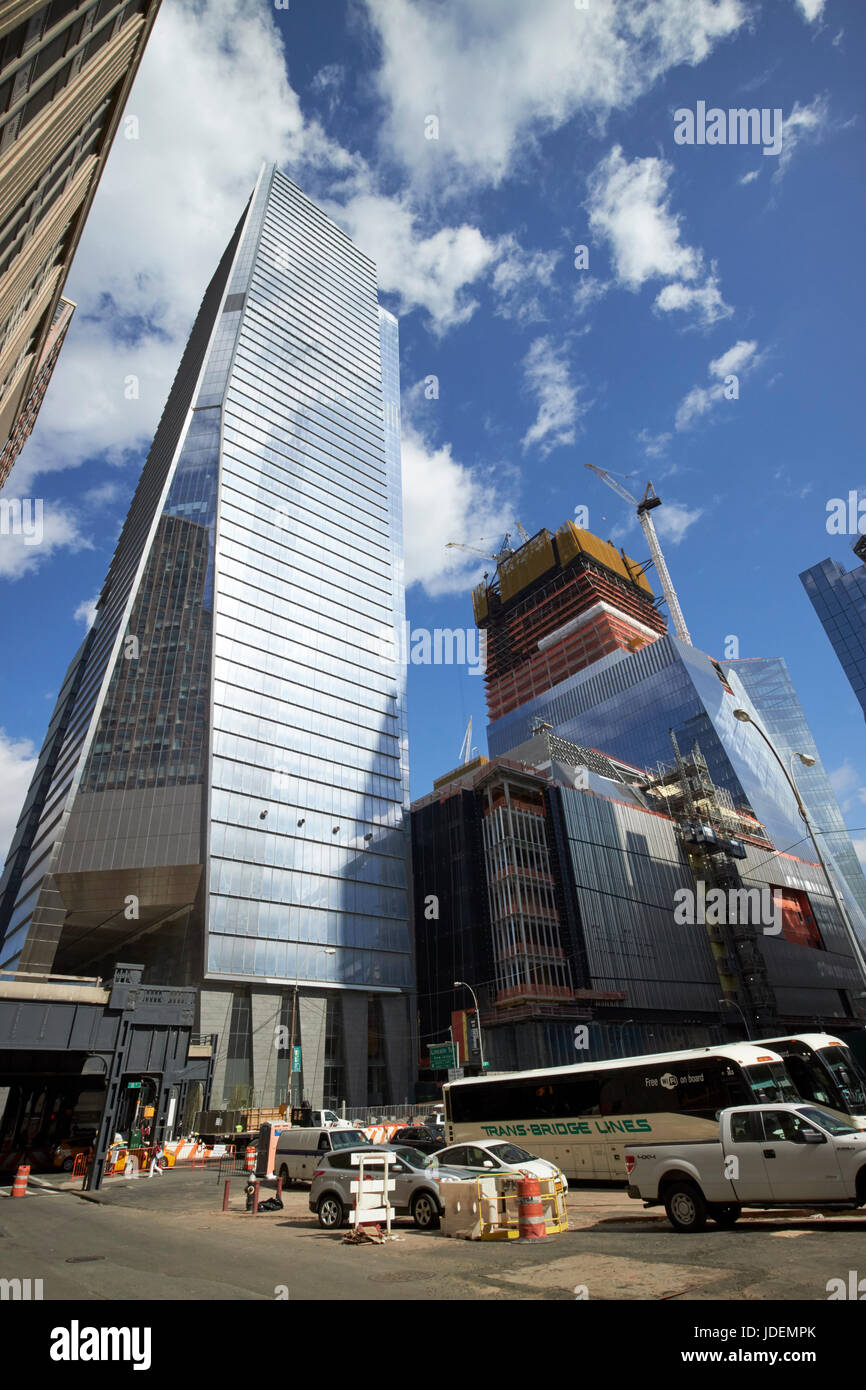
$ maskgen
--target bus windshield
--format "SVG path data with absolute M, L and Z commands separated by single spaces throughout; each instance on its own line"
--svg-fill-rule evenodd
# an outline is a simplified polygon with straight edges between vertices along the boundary
M 832 1045 L 817 1049 L 817 1054 L 829 1069 L 848 1111 L 852 1113 L 863 1113 L 866 1109 L 866 1079 L 847 1047 Z
M 757 1103 L 793 1102 L 800 1099 L 783 1063 L 778 1062 L 752 1064 L 744 1068 Z

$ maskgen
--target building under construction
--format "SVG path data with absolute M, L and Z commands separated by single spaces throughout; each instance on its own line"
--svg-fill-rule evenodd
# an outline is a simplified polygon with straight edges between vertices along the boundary
M 684 753 L 669 740 L 674 760 L 652 772 L 540 729 L 506 756 L 476 759 L 438 779 L 433 792 L 411 807 L 421 1072 L 431 1084 L 426 1045 L 447 1040 L 452 1011 L 463 997 L 453 981 L 468 980 L 479 995 L 485 1055 L 497 1069 L 540 1067 L 605 1057 L 713 1044 L 742 1031 L 742 1016 L 755 1036 L 825 1026 L 832 1032 L 856 1028 L 861 981 L 840 914 L 817 864 L 775 848 L 751 810 L 714 783 L 699 746 Z M 716 914 L 699 906 L 714 887 L 744 911 Z M 698 908 L 684 916 L 676 910 L 683 896 Z M 772 903 L 774 920 L 764 921 L 761 909 Z
M 653 592 L 642 566 L 622 551 L 568 521 L 553 534 L 544 528 L 517 550 L 500 557 L 495 576 L 479 584 L 472 593 L 475 622 L 487 635 L 486 695 L 491 720 L 500 718 L 615 650 L 636 651 L 667 631 L 666 621 L 657 610 Z

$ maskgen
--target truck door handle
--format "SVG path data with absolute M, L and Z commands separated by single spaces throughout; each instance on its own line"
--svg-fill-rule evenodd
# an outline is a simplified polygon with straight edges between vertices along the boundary
M 774 1149 L 766 1149 L 762 1151 L 765 1158 L 776 1158 L 776 1153 Z

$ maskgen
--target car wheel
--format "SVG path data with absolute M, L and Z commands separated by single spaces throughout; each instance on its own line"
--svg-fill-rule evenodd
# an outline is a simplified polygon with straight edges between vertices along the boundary
M 438 1227 L 440 1220 L 439 1207 L 433 1195 L 427 1192 L 419 1192 L 413 1199 L 411 1205 L 411 1213 L 415 1226 L 422 1230 L 429 1230 Z
M 707 1205 L 698 1187 L 689 1182 L 679 1182 L 672 1185 L 665 1191 L 664 1200 L 665 1209 L 670 1223 L 678 1233 L 696 1233 L 705 1229 L 707 1217 Z
M 62 1171 L 67 1172 L 71 1172 L 74 1165 L 74 1158 L 70 1156 L 65 1159 L 62 1164 Z
M 340 1228 L 345 1222 L 345 1210 L 339 1199 L 332 1194 L 326 1194 L 320 1198 L 317 1208 L 317 1213 L 319 1224 L 323 1229 L 332 1230 Z
M 741 1215 L 741 1207 L 736 1204 L 726 1204 L 710 1208 L 710 1218 L 722 1229 L 732 1229 Z

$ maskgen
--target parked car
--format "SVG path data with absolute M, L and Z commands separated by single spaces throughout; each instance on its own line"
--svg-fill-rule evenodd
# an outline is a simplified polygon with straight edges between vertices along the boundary
M 624 1153 L 629 1180 L 628 1195 L 650 1206 L 663 1204 L 673 1229 L 685 1233 L 703 1231 L 708 1217 L 726 1230 L 734 1225 L 744 1207 L 770 1208 L 787 1206 L 849 1209 L 866 1205 L 866 1134 L 852 1120 L 813 1104 L 780 1103 L 722 1110 L 718 1141 L 627 1143 Z
M 461 1181 L 465 1175 L 445 1169 L 423 1154 L 407 1146 L 368 1145 L 343 1149 L 323 1156 L 313 1175 L 309 1199 L 309 1211 L 316 1213 L 321 1227 L 328 1230 L 336 1229 L 345 1224 L 354 1204 L 350 1183 L 358 1179 L 359 1167 L 351 1162 L 352 1153 L 391 1153 L 394 1161 L 389 1164 L 389 1179 L 393 1178 L 395 1185 L 388 1198 L 396 1216 L 411 1215 L 416 1227 L 424 1231 L 438 1227 L 443 1209 L 438 1190 L 442 1183 Z
M 407 1145 L 424 1154 L 430 1155 L 445 1147 L 445 1142 L 444 1132 L 439 1134 L 424 1125 L 412 1125 L 398 1129 L 389 1139 L 389 1145 Z
M 517 1176 L 528 1174 L 543 1179 L 560 1178 L 564 1193 L 568 1191 L 567 1179 L 558 1167 L 509 1142 L 498 1140 L 481 1140 L 447 1147 L 436 1152 L 434 1161 L 454 1171 L 461 1171 L 464 1177 L 470 1176 L 513 1174 Z

